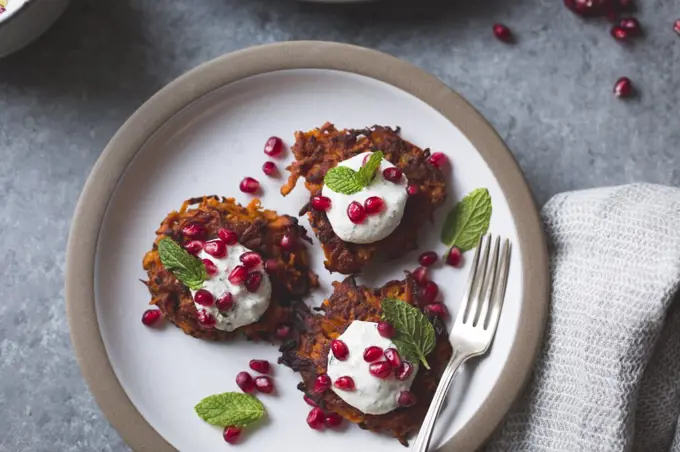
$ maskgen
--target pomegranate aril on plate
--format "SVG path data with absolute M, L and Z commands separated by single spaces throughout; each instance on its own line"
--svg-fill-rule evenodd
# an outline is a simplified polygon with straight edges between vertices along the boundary
M 673 25 L 674 32 L 675 31 L 679 36 L 680 34 L 680 19 L 676 19 Z
M 305 395 L 304 394 L 303 399 L 309 406 L 316 407 L 318 406 L 316 402 L 312 398 L 307 395 Z
M 445 305 L 441 303 L 433 303 L 426 306 L 425 309 L 425 313 L 436 317 L 444 318 L 448 318 L 448 311 Z
M 414 183 L 409 183 L 407 187 L 407 193 L 409 196 L 413 196 L 418 194 L 420 190 L 418 185 Z
M 209 259 L 202 259 L 202 261 L 205 267 L 207 275 L 210 277 L 218 273 L 218 269 L 216 265 Z
M 194 296 L 194 301 L 198 304 L 205 306 L 212 306 L 215 300 L 212 294 L 207 290 L 203 289 L 199 289 Z
M 392 366 L 386 361 L 381 361 L 379 362 L 373 363 L 369 365 L 369 373 L 374 376 L 381 379 L 387 379 L 391 374 L 393 370 Z
M 339 426 L 342 424 L 343 420 L 342 416 L 336 413 L 332 412 L 325 415 L 325 422 L 326 426 L 330 428 L 334 428 Z
M 402 391 L 398 396 L 397 401 L 398 405 L 402 407 L 409 407 L 415 404 L 417 401 L 416 397 L 410 392 L 408 391 Z
M 349 376 L 342 376 L 337 378 L 333 384 L 335 388 L 343 390 L 354 390 L 355 388 L 355 384 L 353 378 Z
M 439 292 L 438 285 L 432 281 L 430 281 L 425 284 L 422 294 L 422 299 L 425 304 L 430 304 L 434 302 Z
M 277 329 L 275 333 L 278 338 L 283 339 L 284 339 L 289 336 L 290 332 L 290 327 L 287 325 L 280 325 Z
M 260 186 L 259 182 L 255 179 L 251 177 L 245 177 L 240 183 L 239 187 L 242 192 L 251 194 L 256 192 L 259 190 Z
M 262 257 L 257 253 L 252 251 L 248 251 L 240 255 L 239 259 L 247 269 L 251 269 L 256 267 L 262 263 Z
M 275 388 L 273 381 L 269 376 L 259 376 L 254 379 L 254 383 L 257 390 L 263 393 L 269 394 L 273 392 Z
M 258 272 L 253 272 L 248 275 L 245 285 L 247 290 L 252 293 L 257 291 L 260 286 L 262 279 L 262 273 Z
M 206 253 L 214 257 L 218 258 L 222 258 L 226 256 L 227 252 L 227 248 L 225 243 L 221 240 L 214 240 L 204 243 L 203 249 Z
M 248 277 L 248 271 L 245 266 L 237 265 L 232 271 L 228 277 L 229 282 L 235 285 L 238 285 L 246 281 Z
M 289 235 L 288 234 L 284 234 L 281 238 L 280 242 L 280 246 L 283 250 L 287 251 L 291 251 L 293 248 L 294 242 L 293 238 Z
M 590 17 L 601 16 L 611 8 L 611 0 L 564 0 L 564 4 L 574 13 L 585 17 Z
M 384 169 L 382 173 L 384 178 L 385 179 L 391 182 L 396 183 L 400 182 L 402 177 L 402 171 L 399 169 L 395 167 L 391 167 Z
M 432 251 L 426 251 L 421 254 L 418 259 L 420 265 L 424 267 L 428 267 L 432 265 L 437 261 L 438 257 L 436 253 Z
M 200 325 L 206 328 L 213 328 L 216 323 L 216 318 L 212 314 L 208 312 L 204 309 L 199 309 L 197 312 L 197 319 Z
M 376 196 L 373 196 L 366 199 L 364 203 L 364 207 L 367 214 L 371 215 L 379 213 L 383 210 L 385 204 L 384 200 L 380 197 Z
M 203 244 L 204 243 L 199 240 L 192 240 L 184 244 L 184 249 L 190 254 L 195 255 L 199 253 L 203 248 Z
M 356 201 L 352 201 L 349 205 L 347 209 L 347 214 L 351 222 L 355 224 L 361 224 L 365 220 L 366 216 L 366 212 L 364 207 L 360 203 Z
M 327 197 L 323 196 L 313 196 L 311 199 L 311 207 L 318 211 L 327 211 L 331 206 L 331 199 Z
M 236 244 L 238 240 L 238 236 L 236 232 L 224 228 L 220 228 L 218 231 L 218 237 L 224 242 L 228 245 L 232 245 Z
M 626 40 L 629 36 L 629 32 L 625 29 L 617 25 L 616 25 L 611 28 L 610 32 L 611 36 L 620 41 Z
M 395 328 L 390 323 L 380 321 L 382 322 L 378 322 L 377 329 L 378 333 L 383 337 L 387 338 L 391 338 L 395 336 L 396 332 Z
M 415 366 L 409 362 L 403 361 L 400 366 L 395 372 L 395 375 L 398 380 L 403 381 L 409 378 L 413 371 Z
M 198 238 L 202 237 L 205 233 L 205 229 L 203 225 L 198 223 L 191 223 L 186 225 L 182 228 L 182 232 L 184 236 L 191 238 Z
M 241 435 L 242 431 L 240 428 L 231 426 L 225 426 L 223 433 L 223 437 L 226 442 L 231 444 L 235 444 L 239 439 Z
M 142 318 L 142 323 L 146 326 L 152 326 L 159 321 L 162 316 L 161 310 L 155 309 L 148 309 L 143 313 Z
M 427 276 L 427 271 L 426 267 L 417 267 L 411 274 L 411 275 L 419 286 L 424 286 L 429 280 Z
M 246 393 L 252 393 L 255 389 L 255 385 L 254 381 L 252 377 L 248 372 L 242 371 L 237 374 L 235 380 L 237 384 L 242 391 Z
M 342 361 L 346 360 L 349 354 L 349 350 L 347 346 L 343 341 L 338 339 L 334 339 L 331 343 L 331 349 L 333 354 L 337 359 Z
M 277 156 L 282 152 L 283 148 L 283 142 L 279 137 L 273 136 L 266 141 L 264 148 L 264 153 L 270 156 Z
M 249 361 L 249 367 L 253 370 L 260 373 L 267 374 L 270 372 L 271 368 L 270 363 L 266 360 L 258 360 L 254 359 Z
M 400 355 L 398 351 L 394 348 L 387 348 L 384 352 L 385 358 L 392 368 L 398 368 L 402 365 L 402 360 Z
M 642 31 L 641 25 L 637 19 L 632 17 L 628 17 L 626 18 L 622 18 L 619 22 L 619 26 L 623 29 L 627 31 L 631 35 L 640 35 Z
M 233 304 L 233 296 L 230 292 L 226 292 L 218 298 L 217 302 L 216 300 L 216 305 L 219 311 L 224 312 L 225 312 L 232 308 Z
M 363 356 L 364 361 L 368 362 L 372 362 L 376 361 L 381 358 L 382 358 L 384 353 L 382 348 L 378 346 L 370 346 L 365 349 Z
M 508 43 L 512 42 L 513 38 L 512 33 L 508 27 L 502 24 L 497 23 L 493 25 L 493 32 L 496 38 L 503 42 Z M 439 166 L 438 164 L 434 166 Z
M 270 176 L 276 175 L 278 172 L 278 170 L 275 163 L 268 161 L 263 164 L 262 169 L 265 175 Z
M 324 412 L 321 408 L 315 407 L 308 414 L 306 420 L 310 428 L 317 430 L 322 430 L 325 425 L 325 417 L 326 417 Z
M 614 93 L 617 97 L 624 98 L 632 96 L 633 92 L 633 88 L 632 83 L 627 77 L 620 77 L 616 82 L 614 86 Z
M 331 387 L 332 382 L 330 377 L 326 374 L 323 374 L 316 377 L 313 390 L 316 393 L 322 393 Z
M 460 263 L 462 256 L 460 249 L 454 246 L 449 251 L 446 256 L 446 263 L 451 266 L 457 267 Z

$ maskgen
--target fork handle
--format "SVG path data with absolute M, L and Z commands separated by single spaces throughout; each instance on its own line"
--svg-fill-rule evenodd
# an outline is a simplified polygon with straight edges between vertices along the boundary
M 428 448 L 434 428 L 435 422 L 440 413 L 456 372 L 462 363 L 472 355 L 460 353 L 457 349 L 454 353 L 445 369 L 439 384 L 434 395 L 427 413 L 422 424 L 413 448 L 413 452 L 426 452 Z

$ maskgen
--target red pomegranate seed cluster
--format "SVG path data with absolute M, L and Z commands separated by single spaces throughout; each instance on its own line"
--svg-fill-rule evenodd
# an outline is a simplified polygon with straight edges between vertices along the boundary
M 342 424 L 343 418 L 339 414 L 332 412 L 326 412 L 317 406 L 314 406 L 307 416 L 306 421 L 310 428 L 321 431 L 326 427 L 331 428 L 337 428 Z M 306 395 L 305 400 L 307 401 Z
M 439 289 L 437 284 L 428 278 L 426 267 L 421 266 L 412 272 L 411 275 L 421 289 L 421 296 L 425 313 L 433 317 L 448 318 L 448 311 L 445 305 L 438 301 Z

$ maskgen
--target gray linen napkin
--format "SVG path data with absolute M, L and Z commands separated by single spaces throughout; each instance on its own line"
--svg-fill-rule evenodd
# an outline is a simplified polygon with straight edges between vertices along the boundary
M 551 251 L 552 298 L 544 345 L 525 391 L 486 446 L 485 451 L 568 451 L 601 452 L 630 451 L 651 452 L 680 451 L 680 302 L 675 302 L 680 278 L 680 189 L 643 184 L 568 193 L 556 196 L 547 203 L 542 212 Z

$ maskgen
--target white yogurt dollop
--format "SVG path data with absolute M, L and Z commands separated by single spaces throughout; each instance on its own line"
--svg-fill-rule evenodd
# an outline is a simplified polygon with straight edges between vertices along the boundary
M 388 161 L 383 159 L 374 179 L 369 186 L 357 193 L 350 195 L 335 192 L 326 186 L 322 187 L 322 195 L 331 199 L 331 207 L 326 213 L 332 228 L 338 237 L 345 242 L 364 244 L 376 242 L 388 236 L 397 228 L 403 216 L 408 195 L 406 189 L 408 181 L 405 175 L 396 184 L 383 178 L 382 170 L 395 166 Z M 355 224 L 348 218 L 347 209 L 351 202 L 356 201 L 363 205 L 366 199 L 373 196 L 378 196 L 382 198 L 385 204 L 383 211 L 377 214 L 367 215 L 362 224 Z M 339 166 L 344 166 L 358 171 L 362 166 L 364 158 L 372 153 L 368 152 L 355 156 L 340 163 Z
M 366 414 L 379 415 L 387 413 L 399 407 L 397 400 L 400 392 L 409 390 L 418 370 L 418 365 L 413 362 L 413 372 L 406 380 L 400 381 L 393 375 L 386 379 L 381 379 L 369 373 L 369 363 L 363 360 L 363 356 L 365 349 L 370 346 L 378 346 L 384 350 L 388 348 L 397 348 L 390 339 L 380 336 L 377 330 L 377 323 L 355 320 L 338 339 L 343 341 L 349 349 L 349 355 L 345 361 L 338 360 L 330 350 L 328 358 L 327 375 L 334 381 L 341 376 L 350 376 L 354 381 L 356 389 L 350 391 L 338 389 L 332 386 L 332 390 L 345 402 Z
M 210 274 L 201 288 L 211 292 L 216 303 L 211 306 L 204 306 L 194 302 L 197 310 L 205 310 L 216 318 L 215 328 L 226 331 L 232 331 L 240 327 L 256 322 L 265 312 L 269 306 L 272 289 L 269 277 L 265 271 L 261 268 L 254 270 L 262 273 L 261 283 L 256 291 L 251 293 L 246 289 L 245 284 L 235 285 L 228 281 L 228 276 L 235 267 L 242 264 L 239 258 L 242 254 L 250 250 L 237 243 L 233 245 L 227 245 L 227 253 L 225 257 L 221 258 L 214 257 L 202 250 L 197 254 L 197 258 L 210 260 L 218 267 L 218 272 L 210 278 Z M 226 312 L 220 312 L 216 304 L 217 300 L 226 292 L 230 292 L 233 297 L 233 306 Z M 191 290 L 193 297 L 197 291 Z

